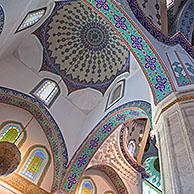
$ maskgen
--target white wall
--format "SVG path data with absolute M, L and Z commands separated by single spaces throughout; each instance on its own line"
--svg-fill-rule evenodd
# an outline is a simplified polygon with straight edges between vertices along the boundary
M 26 141 L 23 144 L 20 148 L 21 153 L 22 157 L 23 158 L 25 154 L 29 149 L 31 146 L 36 145 L 42 145 L 46 147 L 50 153 L 51 157 L 51 163 L 44 179 L 42 183 L 41 182 L 41 187 L 47 191 L 51 191 L 51 185 L 52 187 L 54 169 L 52 153 L 48 141 L 44 132 L 38 123 L 34 118 L 30 123 L 26 129 L 27 137 Z M 4 123 L 3 122 L 11 120 L 11 121 L 15 121 L 19 122 L 24 126 L 29 122 L 32 117 L 32 115 L 26 111 L 20 108 L 15 107 L 11 105 L 8 105 L 0 103 L 0 124 Z M 22 166 L 19 166 L 16 172 L 20 173 L 20 172 L 19 168 Z M 21 165 L 22 163 L 25 160 L 22 160 Z
M 56 121 L 61 130 L 67 145 L 69 157 L 73 157 L 72 156 L 79 141 L 76 137 L 79 137 L 80 131 L 79 131 L 85 118 L 85 114 L 82 112 L 67 99 L 67 90 L 64 83 L 60 82 L 61 94 L 56 100 L 52 106 L 49 110 L 52 115 Z M 36 72 L 31 69 L 26 65 L 21 62 L 15 57 L 12 55 L 4 60 L 0 61 L 0 69 L 1 67 L 0 76 L 0 85 L 6 87 L 14 89 L 28 94 L 43 78 L 50 78 L 56 81 L 60 80 L 59 76 L 53 74 L 48 72 Z

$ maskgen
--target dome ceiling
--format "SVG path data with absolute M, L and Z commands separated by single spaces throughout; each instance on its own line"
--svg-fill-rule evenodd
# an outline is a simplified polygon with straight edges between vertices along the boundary
M 60 75 L 66 84 L 68 89 L 69 93 L 82 88 L 90 87 L 98 90 L 104 93 L 113 80 L 119 75 L 129 70 L 129 51 L 120 38 L 113 30 L 105 20 L 98 15 L 90 8 L 81 2 L 75 2 L 67 4 L 60 2 L 56 2 L 56 7 L 51 15 L 43 25 L 34 33 L 40 40 L 43 46 L 44 50 L 43 63 L 41 69 Z

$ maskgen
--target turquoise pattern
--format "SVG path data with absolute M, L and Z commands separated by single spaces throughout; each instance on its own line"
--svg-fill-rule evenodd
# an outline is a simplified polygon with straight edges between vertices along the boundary
M 192 81 L 193 84 L 194 82 L 194 65 L 193 65 L 189 63 L 185 63 L 185 66 Z
M 117 127 L 121 124 L 125 122 L 129 119 L 143 117 L 147 116 L 150 120 L 151 122 L 151 109 L 150 104 L 144 101 L 134 101 L 125 104 L 117 108 L 106 115 L 96 126 L 82 144 L 74 157 L 69 165 L 64 181 L 63 190 L 64 188 L 66 192 L 74 192 L 83 173 L 89 162 L 100 146 Z M 136 165 L 135 169 L 141 173 L 144 173 L 141 171 L 142 167 L 137 164 Z
M 129 17 L 129 16 L 119 9 L 119 5 L 117 3 L 110 0 L 83 0 L 83 2 L 87 4 L 96 11 L 98 11 L 100 15 L 104 16 L 104 18 L 108 20 L 115 29 L 122 39 L 123 38 L 127 45 L 130 49 L 136 55 L 141 66 L 148 80 L 154 96 L 155 101 L 156 105 L 173 91 L 173 87 L 170 80 L 168 73 L 165 68 L 164 64 L 160 60 L 158 55 L 154 52 L 152 47 L 149 42 L 140 32 L 138 28 Z M 148 62 L 146 61 L 150 58 L 154 62 L 154 66 L 150 66 L 150 68 L 146 68 L 145 66 Z M 98 5 L 104 5 L 105 7 Z M 138 39 L 137 41 L 134 39 Z
M 175 74 L 178 86 L 182 86 L 189 85 L 190 83 L 190 82 L 185 71 L 180 62 L 176 62 L 176 61 L 172 64 L 172 68 Z
M 145 160 L 144 164 L 146 172 L 149 174 L 149 178 L 147 178 L 147 182 L 148 181 L 151 183 L 157 188 L 161 190 L 161 179 L 160 172 L 159 172 L 155 169 L 154 164 L 155 160 L 158 159 L 158 156 L 153 156 Z

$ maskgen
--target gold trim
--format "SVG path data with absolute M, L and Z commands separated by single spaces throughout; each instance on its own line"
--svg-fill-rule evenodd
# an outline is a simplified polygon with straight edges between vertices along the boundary
M 105 191 L 104 194 L 114 194 L 114 192 L 112 191 Z
M 83 176 L 80 180 L 75 193 L 78 194 L 81 184 L 84 179 L 89 179 L 92 183 L 94 187 L 94 194 L 97 194 L 97 188 L 95 183 L 93 179 L 89 176 Z
M 162 113 L 163 113 L 169 109 L 171 107 L 177 103 L 178 103 L 190 100 L 194 100 L 194 95 L 188 95 L 190 96 L 185 96 L 177 97 L 177 99 L 176 99 L 172 102 L 170 103 L 161 110 L 157 117 L 155 124 L 157 124 L 158 121 Z
M 1 177 L 0 180 L 9 185 L 15 189 L 23 193 L 24 194 L 49 194 L 48 192 L 31 182 L 24 178 L 18 174 L 16 173 L 12 173 L 12 174 L 6 177 Z

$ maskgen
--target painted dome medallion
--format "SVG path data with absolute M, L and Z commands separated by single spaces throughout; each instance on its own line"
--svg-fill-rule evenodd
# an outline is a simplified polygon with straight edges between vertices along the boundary
M 44 70 L 52 72 L 61 76 L 67 86 L 69 93 L 78 89 L 90 87 L 98 90 L 104 93 L 113 80 L 119 75 L 129 70 L 129 53 L 128 49 L 124 44 L 121 39 L 110 26 L 105 19 L 104 19 L 81 1 L 79 2 L 66 3 L 62 2 L 56 2 L 56 6 L 52 14 L 47 20 L 35 33 L 41 41 L 44 49 L 43 64 L 41 70 Z

